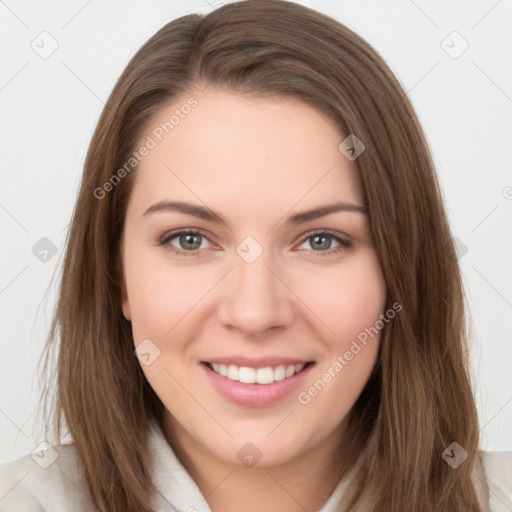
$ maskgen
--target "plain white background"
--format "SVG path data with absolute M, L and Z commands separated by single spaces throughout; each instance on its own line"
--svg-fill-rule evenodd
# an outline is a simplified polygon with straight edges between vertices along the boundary
M 0 180 L 1 263 L 0 268 L 0 310 L 2 314 L 0 349 L 0 463 L 30 452 L 45 439 L 33 419 L 39 393 L 35 371 L 55 303 L 57 278 L 50 287 L 50 279 L 60 268 L 68 225 L 75 200 L 87 147 L 104 103 L 121 71 L 138 48 L 168 21 L 191 12 L 207 13 L 225 1 L 130 1 L 102 2 L 98 0 L 38 1 L 0 0 Z M 354 0 L 297 2 L 331 15 L 363 36 L 386 60 L 405 88 L 422 122 L 436 162 L 451 223 L 460 251 L 460 261 L 469 302 L 472 328 L 471 346 L 483 447 L 487 450 L 512 450 L 512 381 L 510 364 L 512 360 L 512 228 L 512 31 L 512 0 L 453 1 L 397 0 L 383 2 Z M 57 253 L 44 263 L 31 250 L 45 236 L 56 246 Z M 59 45 L 50 57 L 43 53 Z

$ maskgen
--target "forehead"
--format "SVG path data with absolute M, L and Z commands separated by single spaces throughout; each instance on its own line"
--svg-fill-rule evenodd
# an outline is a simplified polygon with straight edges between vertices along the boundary
M 152 148 L 137 166 L 133 201 L 142 208 L 149 203 L 171 198 L 201 200 L 212 206 L 229 204 L 232 208 L 260 204 L 264 209 L 271 204 L 280 204 L 288 209 L 301 200 L 301 207 L 320 202 L 343 200 L 363 205 L 363 196 L 356 163 L 348 160 L 337 148 L 345 136 L 331 119 L 326 118 L 311 106 L 292 97 L 250 97 L 208 88 L 204 93 L 185 95 L 161 108 L 153 118 L 140 138 L 142 142 L 152 140 Z

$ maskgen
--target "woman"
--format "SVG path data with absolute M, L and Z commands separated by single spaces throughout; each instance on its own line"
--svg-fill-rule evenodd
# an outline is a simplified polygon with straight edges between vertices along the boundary
M 74 440 L 3 466 L 1 510 L 23 510 L 188 511 L 497 511 L 510 497 L 511 453 L 486 453 L 479 449 L 478 424 L 467 359 L 461 278 L 432 160 L 419 122 L 402 88 L 381 58 L 364 40 L 333 19 L 297 4 L 268 0 L 231 3 L 206 16 L 188 15 L 167 24 L 144 45 L 127 66 L 109 98 L 91 142 L 69 236 L 58 305 L 46 352 L 45 370 L 58 347 L 57 401 L 49 410 L 58 437 L 64 423 Z M 46 408 L 52 386 L 50 377 L 44 395 Z

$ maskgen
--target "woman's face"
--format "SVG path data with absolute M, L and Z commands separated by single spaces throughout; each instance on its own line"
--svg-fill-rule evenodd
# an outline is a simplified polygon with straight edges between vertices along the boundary
M 131 321 L 135 346 L 146 378 L 166 408 L 165 425 L 174 432 L 183 432 L 194 444 L 221 460 L 237 464 L 268 466 L 288 462 L 321 445 L 338 443 L 348 414 L 365 385 L 377 359 L 381 326 L 385 303 L 385 284 L 373 243 L 367 214 L 358 208 L 340 209 L 328 213 L 317 210 L 339 202 L 365 207 L 356 162 L 350 160 L 337 148 L 345 138 L 332 123 L 306 104 L 290 98 L 253 99 L 209 88 L 191 100 L 187 96 L 160 111 L 140 141 L 149 148 L 139 164 L 126 218 L 121 248 L 123 275 L 123 314 Z

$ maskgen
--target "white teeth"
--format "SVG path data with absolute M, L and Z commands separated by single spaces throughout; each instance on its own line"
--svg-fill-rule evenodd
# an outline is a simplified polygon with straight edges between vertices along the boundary
M 242 383 L 255 383 L 256 381 L 256 370 L 253 368 L 244 367 L 240 367 L 239 369 L 238 380 Z
M 232 380 L 238 380 L 239 378 L 239 371 L 238 367 L 234 365 L 230 365 L 227 369 L 227 373 L 226 376 Z
M 256 371 L 256 382 L 260 384 L 269 384 L 273 382 L 274 382 L 274 370 L 270 367 L 266 367 L 262 368 L 258 368 Z
M 293 365 L 289 366 L 287 366 L 285 372 L 285 377 L 291 377 L 295 372 L 295 366 Z
M 276 381 L 279 381 L 292 376 L 299 372 L 304 368 L 305 364 L 289 365 L 280 365 L 276 367 L 267 367 L 255 369 L 248 367 L 238 367 L 235 365 L 228 365 L 215 363 L 211 363 L 212 369 L 217 373 L 234 381 L 238 381 L 242 383 L 247 383 L 270 384 Z
M 283 380 L 286 376 L 286 369 L 284 365 L 280 365 L 274 369 L 274 380 L 277 381 Z

